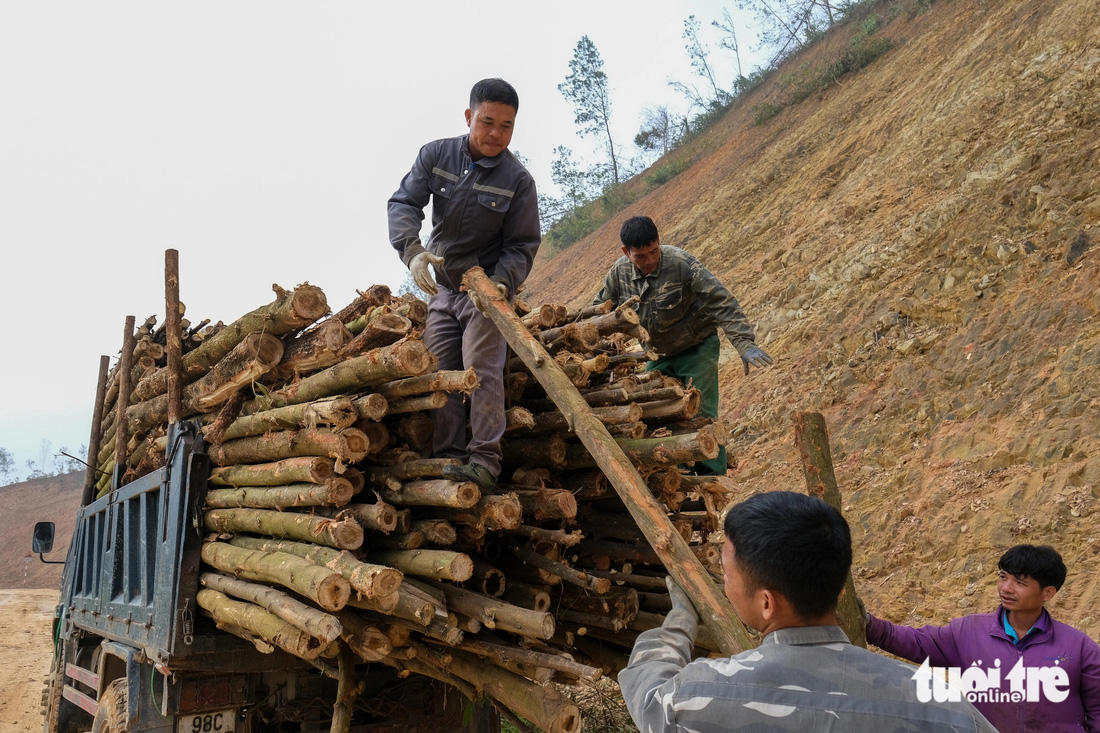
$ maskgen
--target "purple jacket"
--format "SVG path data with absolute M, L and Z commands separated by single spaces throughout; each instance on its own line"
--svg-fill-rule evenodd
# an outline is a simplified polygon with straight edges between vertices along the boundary
M 1050 700 L 1011 702 L 974 702 L 975 707 L 1002 733 L 1022 731 L 1042 731 L 1048 733 L 1079 732 L 1100 733 L 1100 646 L 1081 631 L 1055 620 L 1044 610 L 1031 632 L 1017 644 L 1003 630 L 1002 609 L 992 613 L 976 614 L 954 619 L 944 626 L 905 627 L 871 616 L 866 640 L 883 650 L 918 664 L 927 659 L 931 667 L 958 667 L 964 670 L 974 664 L 986 670 L 996 668 L 996 659 L 1000 661 L 1001 690 L 1007 694 L 1012 688 L 1007 676 L 1022 658 L 1024 669 L 1057 666 L 1065 670 L 1069 681 L 1068 697 L 1059 703 Z

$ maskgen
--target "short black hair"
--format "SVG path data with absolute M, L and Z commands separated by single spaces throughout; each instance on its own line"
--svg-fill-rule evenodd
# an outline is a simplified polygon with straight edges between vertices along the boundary
M 629 249 L 645 248 L 658 239 L 658 230 L 652 219 L 647 216 L 636 216 L 626 220 L 623 224 L 620 231 L 620 238 L 623 246 Z
M 1018 576 L 1025 576 L 1035 579 L 1042 589 L 1051 585 L 1058 591 L 1065 581 L 1067 570 L 1060 554 L 1051 546 L 1040 546 L 1023 544 L 1012 547 L 1001 556 L 998 563 L 999 570 Z
M 837 509 L 819 498 L 788 491 L 777 491 L 755 495 L 732 507 L 727 514 L 724 526 L 726 537 L 733 545 L 735 559 L 744 575 L 749 592 L 762 588 L 780 593 L 791 603 L 795 613 L 804 621 L 812 621 L 835 609 L 847 579 L 852 560 L 851 536 L 848 523 Z
M 519 109 L 519 99 L 518 94 L 512 85 L 500 78 L 489 78 L 478 81 L 472 88 L 470 95 L 469 108 L 474 111 L 481 103 L 492 102 L 508 105 L 514 108 L 517 113 Z

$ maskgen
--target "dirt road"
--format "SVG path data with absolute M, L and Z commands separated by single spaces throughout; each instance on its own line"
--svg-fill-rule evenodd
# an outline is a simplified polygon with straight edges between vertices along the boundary
M 42 730 L 43 721 L 40 708 L 43 685 L 52 656 L 51 623 L 59 592 L 52 590 L 21 590 L 0 590 L 0 667 L 0 733 L 23 733 Z

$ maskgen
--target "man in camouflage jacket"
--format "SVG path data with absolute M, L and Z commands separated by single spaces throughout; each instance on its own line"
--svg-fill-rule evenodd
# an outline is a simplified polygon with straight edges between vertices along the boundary
M 729 509 L 725 523 L 726 540 L 722 552 L 725 593 L 744 624 L 764 635 L 760 645 L 730 658 L 690 660 L 699 619 L 687 596 L 670 578 L 666 579 L 673 605 L 662 626 L 639 634 L 627 666 L 617 678 L 631 717 L 643 733 L 682 731 L 713 733 L 729 731 L 830 731 L 835 733 L 970 732 L 993 733 L 994 729 L 964 697 L 956 702 L 919 701 L 913 666 L 852 645 L 836 622 L 836 606 L 850 568 L 852 553 L 849 527 L 840 512 L 822 500 L 799 493 L 781 491 L 758 494 Z
M 640 299 L 636 309 L 650 337 L 646 347 L 658 353 L 659 359 L 646 363 L 647 371 L 657 370 L 686 382 L 691 381 L 700 392 L 700 415 L 718 417 L 718 360 L 720 348 L 718 329 L 723 330 L 740 355 L 747 375 L 750 366 L 763 367 L 773 361 L 755 342 L 753 330 L 735 298 L 694 256 L 676 247 L 661 245 L 657 228 L 650 217 L 641 216 L 628 219 L 622 226 L 620 236 L 624 256 L 613 265 L 593 303 L 597 304 L 611 299 L 616 307 L 636 295 Z M 717 458 L 695 463 L 695 473 L 708 475 L 724 475 L 726 471 L 726 453 L 723 445 Z

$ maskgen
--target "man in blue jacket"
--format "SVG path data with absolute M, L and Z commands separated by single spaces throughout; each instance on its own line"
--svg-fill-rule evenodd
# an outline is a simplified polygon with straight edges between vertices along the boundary
M 1002 733 L 1024 731 L 1100 733 L 1100 646 L 1081 631 L 1052 619 L 1045 607 L 1064 583 L 1068 571 L 1060 555 L 1050 546 L 1016 545 L 1004 553 L 999 561 L 997 587 L 1001 605 L 995 612 L 958 617 L 945 626 L 906 627 L 866 614 L 868 642 L 890 653 L 931 668 L 955 668 L 955 673 L 972 692 L 975 706 Z
M 506 425 L 503 374 L 507 346 L 503 336 L 468 296 L 460 291 L 462 276 L 470 268 L 480 265 L 506 298 L 513 297 L 530 272 L 541 238 L 535 180 L 509 149 L 519 103 L 515 89 L 502 79 L 483 79 L 473 86 L 465 116 L 469 134 L 434 141 L 422 147 L 412 168 L 388 202 L 389 239 L 421 290 L 430 295 L 424 343 L 438 358 L 440 370 L 474 369 L 481 385 L 470 395 L 469 440 L 463 398 L 452 394 L 444 407 L 433 412 L 433 454 L 437 457 L 457 457 L 467 462 L 444 469 L 449 478 L 474 482 L 483 490 L 494 488 L 500 468 L 501 440 Z M 432 230 L 426 246 L 420 241 L 420 229 L 429 200 L 432 204 Z

